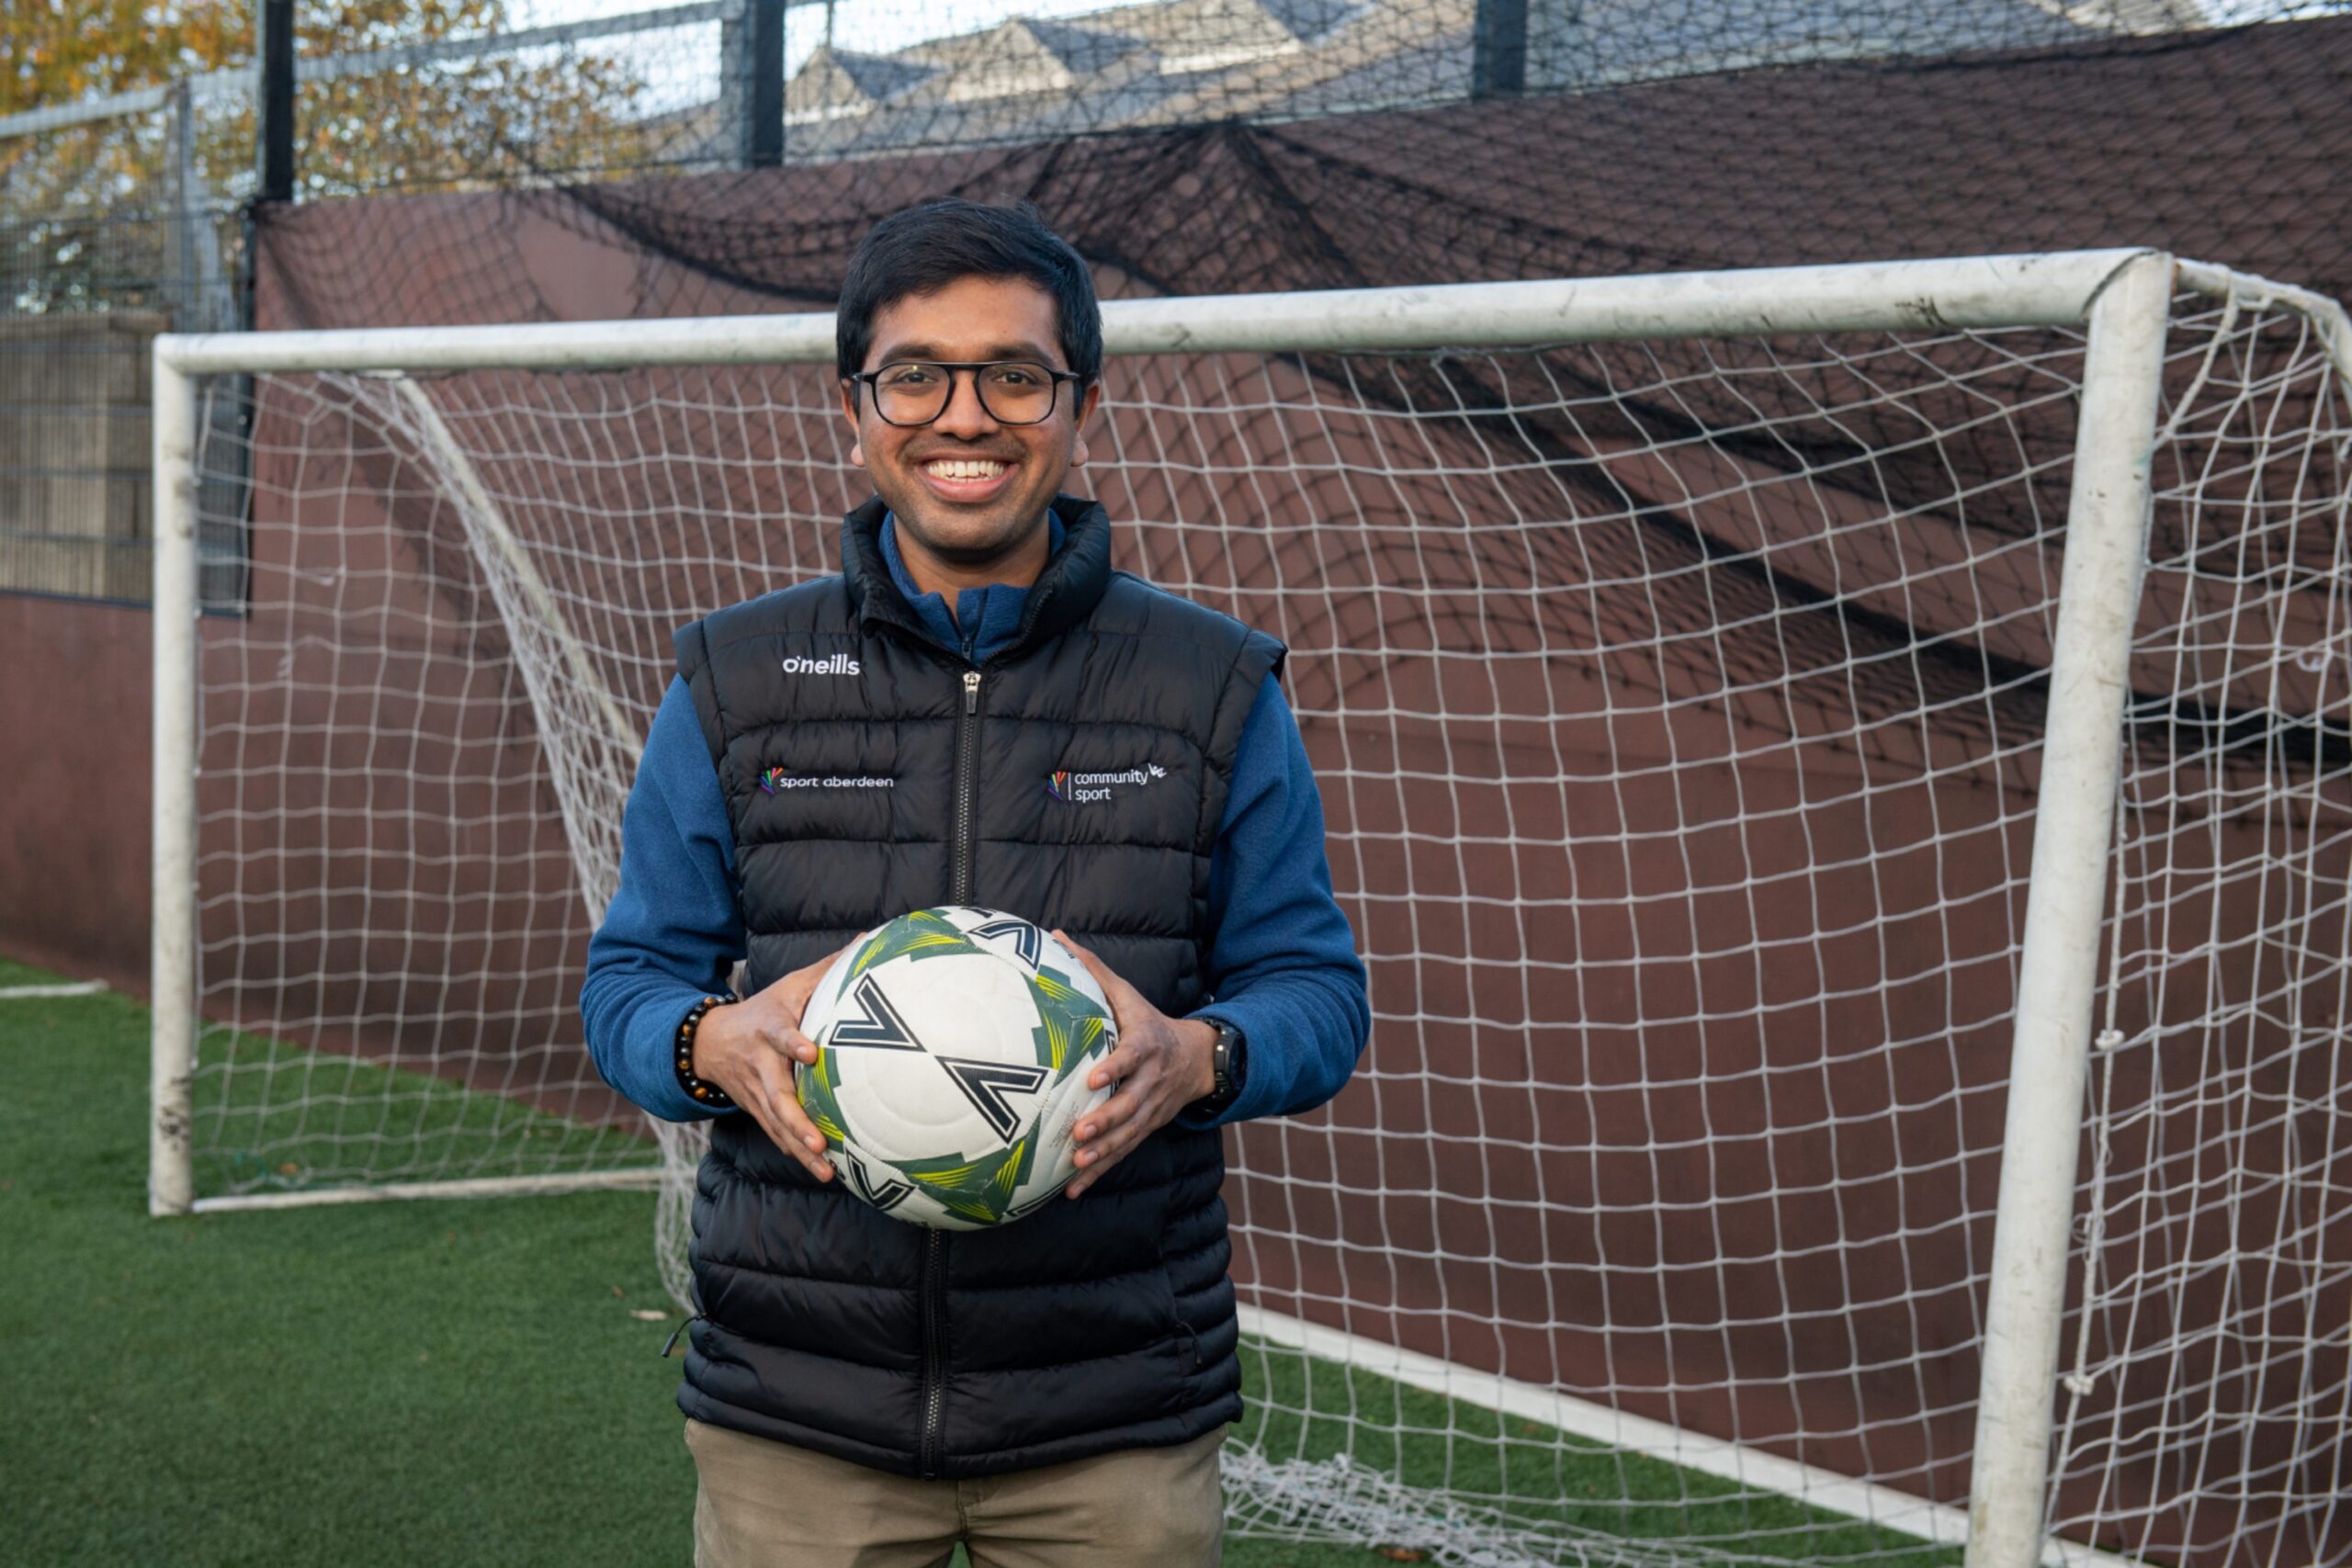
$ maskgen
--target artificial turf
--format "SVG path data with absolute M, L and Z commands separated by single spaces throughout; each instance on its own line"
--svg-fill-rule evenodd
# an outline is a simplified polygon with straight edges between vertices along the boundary
M 0 1000 L 0 1568 L 75 1564 L 650 1564 L 689 1561 L 695 1476 L 672 1397 L 681 1363 L 661 1352 L 679 1316 L 659 1284 L 650 1245 L 652 1197 L 641 1192 L 358 1204 L 152 1219 L 146 1213 L 148 1039 L 146 1010 L 118 995 Z M 1861 1559 L 1917 1568 L 1958 1560 L 1779 1500 L 1733 1499 L 1725 1483 L 1589 1446 L 1327 1363 L 1250 1356 L 1251 1416 L 1240 1430 L 1282 1457 L 1313 1461 L 1343 1452 L 1416 1480 L 1510 1494 L 1519 1520 L 1657 1535 L 1719 1532 L 1717 1562 Z M 1235 1540 L 1225 1555 L 1232 1568 L 1355 1568 L 1432 1552 Z M 369 1074 L 431 1105 L 442 1092 L 424 1080 L 335 1061 L 330 1067 L 365 1103 Z M 302 1166 L 300 1131 L 269 1145 L 272 1171 Z M 0 962 L 0 989 L 57 978 Z M 548 1137 L 542 1117 L 506 1113 L 518 1136 Z M 1366 1420 L 1423 1429 L 1401 1440 L 1366 1429 Z

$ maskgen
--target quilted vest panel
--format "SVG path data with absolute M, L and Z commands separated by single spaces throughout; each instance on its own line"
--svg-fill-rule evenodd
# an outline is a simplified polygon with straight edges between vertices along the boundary
M 1282 646 L 1238 622 L 1109 569 L 1109 520 L 1091 502 L 1057 498 L 1066 541 L 1031 592 L 1014 641 L 978 671 L 931 640 L 883 564 L 878 501 L 845 520 L 842 573 L 770 594 L 684 628 L 677 648 L 730 813 L 752 989 L 826 956 L 864 931 L 913 908 L 964 902 L 1008 909 L 1083 942 L 1164 1012 L 1179 1017 L 1207 1001 L 1208 871 L 1244 721 Z M 691 1254 L 698 1309 L 678 1403 L 697 1418 L 906 1474 L 969 1477 L 1190 1438 L 1239 1416 L 1239 1377 L 1218 1135 L 1163 1127 L 1077 1201 L 1060 1201 L 998 1230 L 948 1235 L 899 1222 L 807 1174 L 741 1113 L 717 1119 L 697 1186 Z

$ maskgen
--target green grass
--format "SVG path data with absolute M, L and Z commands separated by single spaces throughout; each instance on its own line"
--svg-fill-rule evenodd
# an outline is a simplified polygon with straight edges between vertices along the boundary
M 356 1179 L 429 1180 L 536 1175 L 659 1164 L 652 1141 L 615 1128 L 586 1125 L 493 1093 L 470 1092 L 452 1081 L 221 1029 L 207 1029 L 199 1034 L 194 1103 L 194 1190 L 202 1195 L 279 1191 L 348 1184 Z
M 1792 1562 L 1867 1562 L 1874 1568 L 1958 1568 L 1964 1555 L 1959 1547 L 1939 1549 L 1777 1495 L 1749 1494 L 1729 1482 L 1405 1385 L 1371 1372 L 1290 1354 L 1244 1357 L 1250 1379 L 1249 1409 L 1234 1436 L 1261 1444 L 1269 1454 L 1320 1461 L 1351 1450 L 1357 1465 L 1430 1489 L 1443 1485 L 1481 1499 L 1509 1498 L 1509 1505 L 1480 1510 L 1511 1524 L 1630 1540 L 1703 1540 L 1723 1555 L 1713 1562 L 1780 1568 Z
M 363 1204 L 153 1220 L 145 1215 L 147 1013 L 122 997 L 0 1001 L 0 1568 L 55 1564 L 644 1564 L 689 1561 L 695 1476 L 673 1397 L 680 1363 L 660 1353 L 678 1317 L 654 1273 L 649 1193 Z M 1327 1364 L 1252 1356 L 1251 1431 L 1277 1456 L 1323 1459 L 1346 1450 L 1347 1413 L 1453 1433 L 1396 1439 L 1354 1427 L 1358 1461 L 1517 1497 L 1515 1516 L 1637 1534 L 1754 1533 L 1758 1562 L 1889 1552 L 1881 1562 L 1916 1568 L 1958 1561 L 1787 1503 L 1727 1500 L 1728 1485 Z M 250 1131 L 198 1179 L 203 1192 L 260 1169 L 277 1186 L 315 1179 L 370 1125 L 416 1130 L 430 1162 L 462 1147 L 481 1173 L 576 1154 L 586 1130 L 380 1067 L 324 1059 L 300 1064 L 322 1100 L 304 1118 L 259 1109 L 232 1077 L 231 1124 Z M 1226 1552 L 1234 1568 L 1365 1568 L 1398 1560 L 1368 1549 L 1238 1540 Z M 214 1035 L 206 1051 L 286 1052 L 286 1047 Z M 0 987 L 55 978 L 0 961 Z M 370 1097 L 389 1084 L 399 1102 L 389 1113 Z

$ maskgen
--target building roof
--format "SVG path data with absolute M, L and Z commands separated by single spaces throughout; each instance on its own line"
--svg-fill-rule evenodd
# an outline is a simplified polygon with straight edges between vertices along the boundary
M 785 105 L 787 122 L 849 113 L 866 113 L 934 74 L 937 68 L 913 59 L 839 50 L 828 45 L 818 48 L 786 85 Z
M 807 129 L 790 142 L 793 158 L 990 144 L 1230 118 L 1266 120 L 1440 103 L 1468 94 L 1477 0 L 1133 0 L 1056 22 L 1018 17 L 986 30 L 924 41 L 886 56 L 819 50 L 787 86 L 787 111 Z M 1874 0 L 1529 0 L 1527 89 L 1591 89 L 1770 65 L 2047 49 L 2095 39 L 2205 26 L 2201 0 L 1941 0 L 1930 6 L 1898 6 Z

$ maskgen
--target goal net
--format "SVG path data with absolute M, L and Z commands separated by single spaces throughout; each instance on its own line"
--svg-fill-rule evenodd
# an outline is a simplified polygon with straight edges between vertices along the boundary
M 1114 305 L 1095 460 L 1073 477 L 1115 520 L 1117 563 L 1286 641 L 1285 687 L 1321 783 L 1334 882 L 1371 973 L 1374 1036 L 1352 1084 L 1325 1110 L 1234 1130 L 1228 1190 L 1251 1406 L 1226 1453 L 1229 1515 L 1240 1533 L 1362 1540 L 1470 1564 L 1955 1561 L 1977 1497 L 1980 1561 L 2352 1562 L 2352 1129 L 2341 1096 L 2352 995 L 2352 571 L 2346 562 L 2352 332 L 2329 302 L 2217 269 L 2109 254 Z M 616 888 L 622 807 L 684 621 L 836 567 L 838 517 L 866 494 L 835 399 L 830 317 L 163 340 L 158 363 L 157 1210 L 659 1181 L 659 1258 L 683 1305 L 685 1219 L 703 1128 L 649 1123 L 596 1078 L 575 1008 L 587 936 Z M 187 539 L 238 541 L 201 579 Z M 248 396 L 248 435 L 209 412 Z

